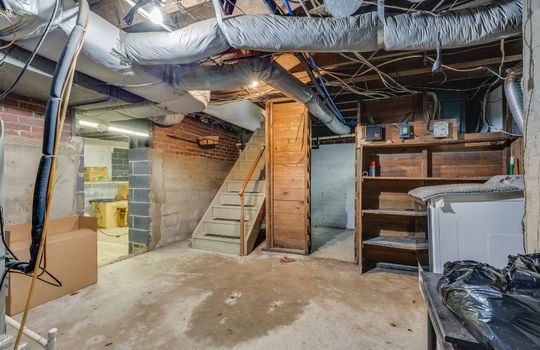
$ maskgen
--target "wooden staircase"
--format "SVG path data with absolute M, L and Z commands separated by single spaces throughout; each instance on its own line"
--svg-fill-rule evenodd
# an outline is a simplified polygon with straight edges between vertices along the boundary
M 206 212 L 197 226 L 192 237 L 192 248 L 201 249 L 241 255 L 240 240 L 240 225 L 241 199 L 239 192 L 244 182 L 259 153 L 264 146 L 265 140 L 264 129 L 258 129 L 254 133 L 237 160 Z M 264 154 L 258 163 L 250 180 L 245 187 L 244 200 L 244 253 L 249 254 L 254 248 L 265 213 L 266 184 L 265 179 L 265 162 Z

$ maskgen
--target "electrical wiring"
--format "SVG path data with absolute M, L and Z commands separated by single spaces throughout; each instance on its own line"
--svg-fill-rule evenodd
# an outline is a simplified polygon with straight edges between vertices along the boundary
M 32 243 L 30 249 L 30 259 L 24 272 L 28 273 L 32 268 L 33 274 L 20 326 L 14 346 L 17 349 L 22 337 L 33 295 L 36 280 L 39 278 L 38 274 L 42 260 L 44 264 L 43 270 L 46 270 L 46 255 L 44 250 L 47 237 L 48 221 L 48 215 L 51 209 L 53 186 L 55 175 L 58 149 L 66 114 L 78 56 L 82 48 L 88 25 L 88 15 L 89 9 L 87 1 L 83 0 L 79 6 L 79 13 L 76 26 L 72 30 L 69 36 L 68 41 L 59 61 L 51 85 L 51 91 L 49 100 L 47 104 L 47 112 L 45 116 L 46 129 L 50 133 L 44 133 L 43 153 L 38 171 L 38 180 L 34 191 L 34 195 L 45 199 L 33 207 L 33 214 L 36 219 L 32 224 Z M 35 252 L 35 244 L 38 239 L 37 252 Z M 62 82 L 62 87 L 59 86 L 58 82 Z M 46 165 L 51 167 L 44 170 Z M 57 105 L 55 101 L 60 101 Z
M 117 238 L 128 234 L 128 232 L 123 233 L 119 234 L 110 234 L 101 229 L 99 229 L 98 232 L 105 235 L 109 237 L 113 237 Z
M 387 98 L 395 95 L 389 94 L 381 92 L 375 92 L 371 90 L 365 90 L 356 88 L 352 86 L 337 76 L 330 72 L 327 72 L 327 74 L 337 80 L 341 84 L 340 86 L 346 90 L 350 92 L 354 93 L 358 95 L 374 98 Z
M 352 52 L 355 56 L 368 66 L 374 69 L 381 79 L 381 80 L 385 86 L 393 91 L 397 92 L 413 94 L 419 93 L 419 92 L 407 88 L 403 86 L 396 81 L 390 76 L 386 73 L 380 70 L 366 59 L 358 52 Z M 388 81 L 389 81 L 395 85 L 395 87 L 391 85 Z
M 312 17 L 304 3 L 304 1 L 299 1 L 300 5 L 302 8 L 307 17 Z
M 504 64 L 505 58 L 505 38 L 501 39 L 500 43 L 501 61 L 499 66 L 499 70 L 498 72 L 500 77 L 502 74 L 502 69 Z
M 11 255 L 12 259 L 6 259 L 5 265 L 5 269 L 0 280 L 0 288 L 3 287 L 5 279 L 9 273 L 15 273 L 23 275 L 28 277 L 32 277 L 32 276 L 19 271 L 13 270 L 16 266 L 20 268 L 27 263 L 25 262 L 20 262 L 17 257 L 14 253 L 10 248 L 5 239 L 5 231 L 4 210 L 2 206 L 0 206 L 0 233 L 2 242 L 7 252 Z M 38 276 L 37 278 L 41 281 L 56 287 L 61 287 L 62 285 L 61 281 L 56 277 L 45 269 L 43 266 L 40 275 L 47 274 L 54 282 L 48 281 Z
M 283 0 L 283 2 L 289 14 L 289 16 L 294 16 L 293 12 L 288 0 Z
M 479 46 L 477 46 L 470 48 L 464 48 L 457 50 L 451 51 L 447 51 L 443 53 L 441 53 L 441 56 L 445 56 L 460 55 L 465 53 L 470 52 L 481 50 L 485 50 L 485 49 L 493 47 L 500 46 L 500 45 L 500 42 L 490 43 Z M 516 42 L 522 42 L 521 38 L 513 38 L 509 39 L 505 39 L 505 44 Z
M 322 90 L 325 101 L 330 107 L 332 111 L 338 118 L 341 122 L 347 125 L 356 125 L 356 122 L 347 122 L 342 114 L 336 105 L 327 88 L 324 79 L 320 73 L 319 67 L 317 65 L 311 53 L 307 53 L 308 57 L 314 70 L 317 74 L 319 82 L 319 86 L 317 86 L 318 90 Z M 294 14 L 288 0 L 283 0 L 288 12 L 289 16 L 294 16 Z M 307 65 L 308 63 L 303 62 Z
M 449 70 L 457 72 L 471 72 L 476 71 L 485 70 L 491 73 L 496 76 L 501 80 L 505 80 L 505 77 L 502 76 L 490 68 L 486 66 L 483 66 L 471 68 L 455 68 L 448 65 L 442 64 L 441 66 Z M 426 59 L 435 62 L 435 59 L 432 58 L 426 55 Z
M 22 76 L 29 66 L 37 54 L 41 47 L 50 29 L 58 11 L 59 5 L 59 0 L 55 0 L 55 4 L 50 18 L 36 46 L 32 52 L 30 57 L 21 70 L 14 81 L 0 94 L 0 100 L 4 99 L 13 89 L 15 87 L 22 77 Z
M 12 46 L 15 43 L 17 35 L 16 37 L 16 35 L 17 33 L 15 25 L 8 15 L 3 12 L 5 11 L 0 11 L 0 15 L 4 16 L 9 23 L 10 25 L 13 29 L 12 37 L 11 41 L 6 44 L 2 46 L 0 46 L 0 50 L 5 49 Z
M 415 58 L 424 58 L 427 56 L 423 55 L 408 55 L 410 56 L 399 57 L 394 59 L 388 60 L 385 61 L 377 65 L 373 65 L 369 68 L 361 72 L 362 73 L 354 74 L 351 78 L 351 79 L 364 75 L 371 71 L 375 70 L 386 65 L 401 61 L 410 59 Z M 344 57 L 356 62 L 361 63 L 365 66 L 365 61 L 355 59 L 347 56 L 343 54 L 340 55 Z M 325 71 L 324 69 L 321 70 Z
M 5 231 L 4 214 L 4 210 L 2 206 L 0 206 L 0 233 L 2 242 L 5 248 L 11 256 L 15 259 L 17 259 L 17 258 L 13 252 L 11 250 L 5 239 Z M 2 285 L 0 282 L 0 286 Z
M 408 12 L 410 11 L 410 8 L 403 7 L 401 6 L 397 6 L 393 5 L 383 4 L 383 5 L 385 8 L 401 10 L 401 11 Z M 431 11 L 414 9 L 414 12 L 428 14 L 434 16 L 438 16 L 438 14 Z M 365 3 L 377 6 L 380 5 L 375 1 L 376 2 L 366 0 L 364 0 Z

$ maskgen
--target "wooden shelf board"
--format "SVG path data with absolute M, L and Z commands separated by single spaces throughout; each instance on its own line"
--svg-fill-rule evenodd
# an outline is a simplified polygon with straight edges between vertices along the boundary
M 366 209 L 362 210 L 363 215 L 364 214 L 385 215 L 405 216 L 422 217 L 426 216 L 428 212 L 424 211 L 408 210 L 386 209 Z
M 461 144 L 485 142 L 500 142 L 502 143 L 516 139 L 516 137 L 502 134 L 504 133 L 495 132 L 494 133 L 460 134 L 458 139 L 443 139 L 424 142 L 412 139 L 402 142 L 386 143 L 386 141 L 363 141 L 361 146 L 368 148 L 404 148 L 434 146 L 454 144 Z
M 371 239 L 363 241 L 364 248 L 368 248 L 369 246 L 373 246 L 399 249 L 416 251 L 421 250 L 428 250 L 427 239 L 409 238 L 381 237 L 376 237 Z
M 482 177 L 424 177 L 391 177 L 371 176 L 373 177 L 367 176 L 363 176 L 361 181 L 382 181 L 389 180 L 420 181 L 454 181 L 458 182 L 467 181 L 485 181 L 489 180 L 492 176 Z

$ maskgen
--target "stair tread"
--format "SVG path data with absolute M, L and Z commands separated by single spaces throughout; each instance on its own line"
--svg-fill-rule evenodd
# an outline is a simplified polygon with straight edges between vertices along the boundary
M 209 217 L 211 218 L 207 218 L 203 221 L 206 223 L 210 223 L 227 224 L 238 224 L 240 220 L 238 219 L 231 219 L 217 218 Z
M 239 241 L 239 237 L 235 236 L 220 235 L 216 234 L 210 234 L 206 233 L 202 235 L 202 237 L 209 238 L 216 238 L 223 239 L 229 241 Z
M 247 192 L 245 193 L 249 193 L 250 196 L 262 196 L 266 195 L 262 192 Z M 236 196 L 241 197 L 239 196 L 238 195 L 238 191 L 224 191 L 219 193 L 224 194 L 234 194 Z
M 243 180 L 230 180 L 227 182 L 239 183 L 243 183 Z M 249 183 L 262 182 L 266 181 L 263 179 L 261 180 L 250 180 Z
M 209 217 L 209 219 L 214 220 L 222 220 L 229 221 L 237 223 L 239 223 L 240 219 L 232 219 L 224 218 L 217 216 L 211 216 L 213 217 Z M 245 217 L 244 220 L 246 223 L 250 221 L 251 220 L 247 217 Z
M 239 159 L 229 173 L 227 182 L 217 194 L 211 206 L 201 220 L 192 237 L 192 248 L 223 252 L 237 255 L 240 254 L 239 238 L 240 224 L 239 216 L 241 207 L 238 193 L 255 159 L 261 148 L 265 143 L 264 129 L 257 129 L 240 155 Z M 266 197 L 265 166 L 265 157 L 263 156 L 256 166 L 255 171 L 247 185 L 244 198 L 245 227 L 248 233 L 255 224 L 260 222 L 260 209 L 264 207 L 264 202 Z
M 265 196 L 265 193 L 259 192 L 246 192 L 248 191 L 244 192 L 247 194 L 249 193 L 250 196 Z M 220 194 L 235 195 L 239 197 L 238 194 L 238 192 L 234 192 L 224 191 L 225 192 L 220 192 Z
M 212 207 L 217 208 L 223 208 L 228 209 L 234 208 L 238 208 L 242 207 L 239 205 L 234 205 L 222 204 L 218 204 L 220 205 L 215 205 Z M 253 205 L 245 205 L 243 206 L 247 209 L 252 209 Z

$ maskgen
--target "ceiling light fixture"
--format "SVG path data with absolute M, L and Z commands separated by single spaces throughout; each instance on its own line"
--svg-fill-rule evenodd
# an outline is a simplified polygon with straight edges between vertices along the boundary
M 127 15 L 123 18 L 124 23 L 131 25 L 136 15 L 137 11 L 144 17 L 150 20 L 155 23 L 162 28 L 169 32 L 170 32 L 174 29 L 163 23 L 163 19 L 157 23 L 151 20 L 151 14 L 142 7 L 148 4 L 154 0 L 139 0 L 135 1 L 129 0 L 124 1 L 133 7 L 129 10 Z M 157 2 L 155 7 L 158 7 Z M 161 14 L 163 18 L 163 13 L 161 13 Z
M 158 6 L 154 6 L 149 14 L 149 18 L 153 23 L 158 24 L 158 25 L 163 23 L 163 15 L 159 7 Z
M 84 120 L 78 120 L 79 125 L 82 126 L 92 127 L 101 132 L 109 131 L 110 132 L 115 132 L 125 134 L 129 136 L 149 137 L 149 133 L 140 131 L 137 131 L 133 129 L 121 128 L 113 126 L 107 126 L 104 124 L 97 123 Z
M 108 129 L 108 131 L 116 132 L 129 135 L 130 136 L 149 137 L 149 134 L 145 132 L 142 132 L 136 131 L 132 129 L 127 129 L 110 126 Z
M 92 127 L 97 128 L 99 124 L 94 122 L 91 122 L 83 120 L 78 120 L 79 124 L 79 125 L 84 126 Z

